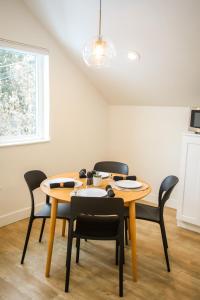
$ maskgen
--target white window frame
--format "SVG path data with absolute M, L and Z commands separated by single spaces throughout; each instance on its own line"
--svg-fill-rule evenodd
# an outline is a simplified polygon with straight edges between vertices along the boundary
M 45 49 L 6 40 L 0 38 L 0 48 L 11 50 L 16 50 L 17 52 L 26 53 L 30 54 L 37 55 L 36 85 L 37 99 L 37 112 L 36 116 L 37 120 L 37 126 L 36 135 L 30 136 L 21 136 L 13 137 L 15 136 L 0 137 L 0 147 L 10 146 L 21 145 L 46 142 L 50 141 L 49 130 L 49 55 L 48 50 Z

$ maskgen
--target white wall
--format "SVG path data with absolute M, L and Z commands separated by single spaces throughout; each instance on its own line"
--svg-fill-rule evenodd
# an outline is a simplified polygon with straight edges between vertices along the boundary
M 73 59 L 81 66 L 88 76 L 112 105 L 130 105 L 185 106 L 198 105 L 200 94 L 199 80 L 200 76 L 200 41 L 199 37 L 200 27 L 200 0 L 108 0 L 103 1 L 103 35 L 110 38 L 116 47 L 117 57 L 113 60 L 111 68 L 95 72 L 92 68 L 87 68 L 80 57 L 81 50 L 86 41 L 96 33 L 98 17 L 98 0 L 24 0 L 41 20 L 72 55 Z M 141 60 L 132 62 L 126 58 L 128 50 L 137 50 L 141 56 Z
M 49 49 L 50 53 L 50 105 L 51 109 L 50 118 L 50 129 L 51 141 L 48 143 L 0 148 L 0 226 L 19 219 L 27 215 L 29 203 L 29 194 L 22 175 L 29 169 L 43 169 L 48 175 L 73 170 L 78 170 L 83 167 L 92 168 L 94 162 L 98 160 L 109 159 L 127 162 L 130 167 L 130 173 L 133 173 L 149 182 L 153 188 L 153 195 L 148 197 L 154 199 L 162 178 L 169 174 L 179 174 L 179 167 L 180 145 L 182 132 L 188 129 L 188 109 L 184 107 L 148 107 L 126 106 L 108 106 L 87 79 L 70 61 L 58 44 L 43 27 L 32 15 L 21 0 L 0 0 L 0 37 Z M 174 193 L 171 205 L 176 207 L 176 193 Z
M 152 194 L 148 196 L 148 200 L 157 200 L 157 194 L 161 181 L 165 176 L 173 174 L 179 176 L 179 165 L 182 133 L 187 130 L 188 124 L 189 111 L 187 107 L 159 107 L 125 106 L 109 106 L 109 155 L 110 159 L 116 160 L 128 163 L 130 170 L 130 174 L 134 174 L 150 183 L 153 189 Z M 169 206 L 173 207 L 177 207 L 177 188 L 168 203 Z
M 77 170 L 84 167 L 91 168 L 97 160 L 105 159 L 106 155 L 107 127 L 107 105 L 102 98 L 88 81 L 86 77 L 69 61 L 65 53 L 32 15 L 22 1 L 18 0 L 0 0 L 0 37 L 11 40 L 47 48 L 50 52 L 50 107 L 51 111 L 50 116 L 50 131 L 51 141 L 48 143 L 31 145 L 0 148 L 0 226 L 18 219 L 26 215 L 29 204 L 29 194 L 22 175 L 28 170 L 33 169 L 40 169 L 45 171 L 49 175 L 66 171 Z

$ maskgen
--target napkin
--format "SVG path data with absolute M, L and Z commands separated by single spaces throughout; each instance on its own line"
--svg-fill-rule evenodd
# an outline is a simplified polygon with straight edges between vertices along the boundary
M 112 185 L 107 185 L 105 189 L 106 189 L 108 197 L 109 196 L 110 197 L 114 197 L 115 195 L 115 194 L 111 186 Z
M 126 180 L 131 180 L 136 181 L 137 179 L 138 178 L 134 175 L 130 175 L 132 176 L 126 176 Z
M 119 176 L 115 175 L 117 176 L 113 176 L 113 180 L 116 181 L 123 180 L 125 178 L 123 176 Z
M 50 183 L 50 188 L 73 188 L 75 186 L 75 182 L 73 181 L 67 181 L 69 182 L 57 183 Z
M 117 175 L 113 177 L 113 180 L 116 181 L 127 179 L 125 180 L 132 180 L 134 181 L 138 178 L 134 175 L 130 175 L 125 177 L 125 178 L 122 176 L 117 176 Z
M 81 169 L 79 173 L 79 178 L 86 178 L 87 177 L 86 174 L 86 169 Z

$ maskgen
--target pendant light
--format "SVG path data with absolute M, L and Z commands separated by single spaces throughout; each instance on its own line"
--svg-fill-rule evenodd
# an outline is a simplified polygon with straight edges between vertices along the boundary
M 99 3 L 99 27 L 98 36 L 89 41 L 84 47 L 83 52 L 83 59 L 86 64 L 90 67 L 98 68 L 105 67 L 109 66 L 111 61 L 116 55 L 115 49 L 111 41 L 108 40 L 103 38 L 101 29 L 102 5 L 102 1 L 100 0 Z

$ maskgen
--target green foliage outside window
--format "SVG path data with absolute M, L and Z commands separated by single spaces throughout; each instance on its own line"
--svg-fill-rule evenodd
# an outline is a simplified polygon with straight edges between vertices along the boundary
M 17 50 L 3 49 L 0 48 L 0 136 L 4 137 L 30 136 L 36 134 L 37 110 L 36 74 L 37 64 L 36 56 L 33 55 L 15 51 Z

